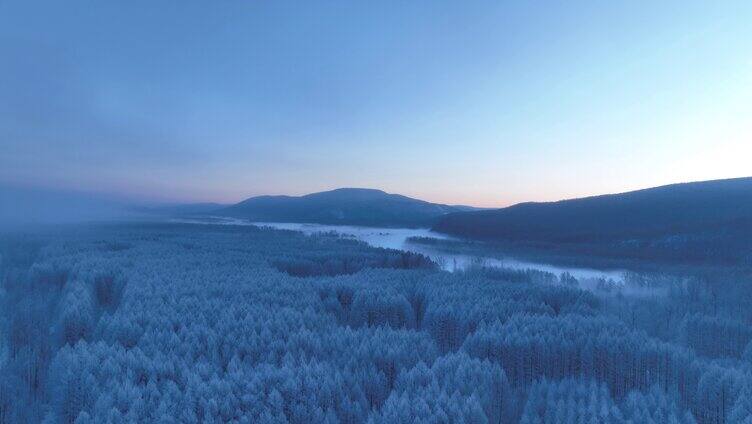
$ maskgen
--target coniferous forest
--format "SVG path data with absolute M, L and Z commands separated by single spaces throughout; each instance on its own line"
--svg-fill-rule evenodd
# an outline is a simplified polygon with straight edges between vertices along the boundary
M 584 1 L 120 0 L 0 0 L 0 424 L 752 424 L 752 24 L 752 0 Z
M 477 266 L 454 272 L 441 271 L 427 256 L 375 247 L 331 234 L 310 235 L 258 227 L 131 223 L 125 224 L 78 225 L 3 235 L 0 244 L 0 423 L 187 423 L 751 423 L 752 415 L 752 284 L 743 270 L 688 268 L 684 274 L 628 274 L 622 286 L 603 281 L 586 286 L 572 276 Z

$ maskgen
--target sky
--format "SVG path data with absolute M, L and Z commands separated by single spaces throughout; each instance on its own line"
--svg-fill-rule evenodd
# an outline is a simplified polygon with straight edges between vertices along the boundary
M 395 1 L 177 0 L 81 1 L 0 0 L 0 184 L 100 193 L 150 201 L 231 203 L 259 194 L 302 194 L 340 187 L 369 187 L 442 203 L 495 207 L 526 201 L 545 201 L 624 191 L 672 183 L 752 175 L 752 1 Z

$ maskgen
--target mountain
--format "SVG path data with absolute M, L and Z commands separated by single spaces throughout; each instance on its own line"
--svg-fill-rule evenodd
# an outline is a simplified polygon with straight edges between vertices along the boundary
M 748 236 L 752 234 L 752 178 L 732 179 L 676 184 L 618 194 L 605 195 L 546 203 L 524 203 L 501 209 L 455 213 L 442 217 L 432 229 L 455 236 L 494 241 L 563 244 L 639 244 L 643 247 L 661 244 L 674 247 L 692 242 L 696 249 L 717 250 L 750 244 Z
M 452 206 L 432 203 L 374 189 L 350 188 L 341 188 L 297 197 L 289 196 L 265 196 L 253 197 L 232 206 L 220 210 L 215 214 L 265 222 L 290 222 L 332 224 L 395 227 L 429 227 L 446 214 L 468 210 L 467 206 Z

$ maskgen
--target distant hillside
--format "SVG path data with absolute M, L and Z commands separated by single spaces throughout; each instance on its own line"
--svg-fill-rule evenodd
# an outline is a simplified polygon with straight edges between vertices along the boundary
M 250 198 L 237 204 L 218 211 L 216 214 L 258 221 L 277 222 L 292 222 L 393 227 L 427 227 L 432 225 L 441 217 L 450 213 L 468 210 L 467 206 L 451 206 L 431 203 L 374 189 L 342 188 L 339 189 L 296 197 L 288 196 L 262 196 Z
M 537 243 L 622 245 L 635 244 L 643 249 L 661 244 L 671 248 L 692 245 L 698 255 L 709 254 L 716 250 L 750 247 L 748 235 L 752 235 L 752 178 L 733 179 L 677 184 L 624 193 L 545 203 L 523 203 L 502 209 L 455 213 L 442 218 L 432 229 L 448 234 L 483 240 Z

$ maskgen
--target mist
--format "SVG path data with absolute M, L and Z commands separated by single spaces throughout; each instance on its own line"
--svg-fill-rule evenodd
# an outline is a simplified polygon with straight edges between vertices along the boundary
M 0 188 L 0 228 L 7 230 L 64 224 L 132 220 L 144 215 L 139 209 L 145 205 L 153 205 L 153 202 L 129 200 L 115 195 L 99 194 L 80 191 L 25 187 L 3 184 Z
M 158 1 L 0 0 L 0 424 L 199 423 L 256 424 L 581 424 L 752 424 L 752 200 L 750 104 L 752 93 L 752 1 L 709 2 L 700 0 L 543 2 L 391 0 Z

